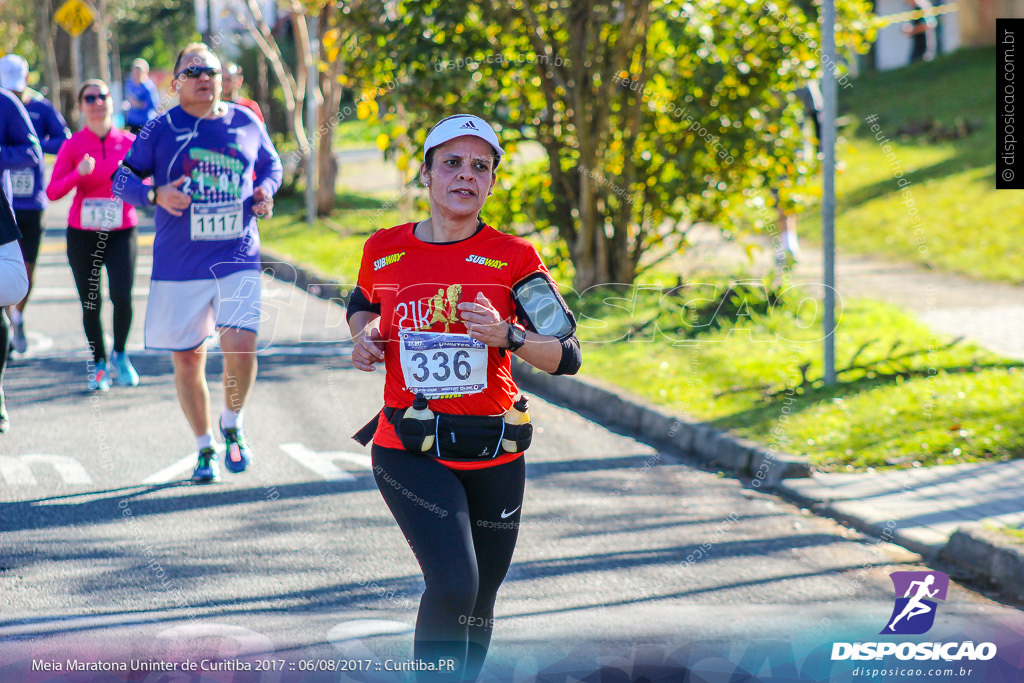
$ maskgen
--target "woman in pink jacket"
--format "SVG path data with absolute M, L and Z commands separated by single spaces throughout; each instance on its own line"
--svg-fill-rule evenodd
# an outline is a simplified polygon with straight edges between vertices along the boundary
M 117 385 L 136 386 L 140 379 L 125 350 L 133 316 L 132 297 L 137 251 L 136 209 L 113 196 L 111 178 L 136 136 L 116 128 L 112 124 L 113 103 L 107 84 L 100 80 L 87 80 L 78 93 L 78 109 L 86 127 L 73 135 L 59 150 L 46 193 L 51 200 L 57 200 L 72 190 L 76 190 L 68 220 L 67 254 L 82 305 L 84 329 L 93 357 L 88 374 L 90 391 L 107 391 L 110 387 L 110 373 L 114 374 Z M 106 266 L 110 299 L 113 306 L 113 352 L 108 365 L 101 320 L 101 269 Z

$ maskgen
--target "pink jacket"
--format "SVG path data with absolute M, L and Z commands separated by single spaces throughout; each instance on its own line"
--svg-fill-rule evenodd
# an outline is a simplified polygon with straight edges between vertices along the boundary
M 103 140 L 86 128 L 72 135 L 59 150 L 46 192 L 50 200 L 60 199 L 73 189 L 77 190 L 73 200 L 67 224 L 73 228 L 87 230 L 114 230 L 131 228 L 138 223 L 135 207 L 113 197 L 111 178 L 136 137 L 130 133 L 113 127 Z M 83 177 L 77 170 L 78 164 L 87 153 L 95 159 L 95 167 L 91 174 Z M 120 203 L 121 215 L 111 214 Z

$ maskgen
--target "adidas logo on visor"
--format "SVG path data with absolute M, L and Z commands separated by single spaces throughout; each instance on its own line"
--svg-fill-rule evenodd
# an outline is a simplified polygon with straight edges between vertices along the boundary
M 478 130 L 472 120 L 468 120 L 458 129 L 467 129 Z

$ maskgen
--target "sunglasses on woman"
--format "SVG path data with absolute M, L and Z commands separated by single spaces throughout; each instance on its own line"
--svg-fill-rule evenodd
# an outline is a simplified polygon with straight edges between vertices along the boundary
M 98 101 L 104 102 L 109 98 L 109 93 L 102 93 L 98 94 L 88 94 L 83 96 L 83 101 L 87 104 L 93 104 Z
M 190 66 L 178 72 L 177 77 L 183 77 L 190 79 L 197 79 L 204 75 L 209 76 L 211 79 L 222 72 L 218 69 L 213 67 L 203 66 Z

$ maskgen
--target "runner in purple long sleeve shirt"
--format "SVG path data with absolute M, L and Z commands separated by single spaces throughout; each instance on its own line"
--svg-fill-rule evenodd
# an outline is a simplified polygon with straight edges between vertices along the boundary
M 221 87 L 220 60 L 203 43 L 192 43 L 179 54 L 175 66 L 175 84 L 181 105 L 150 121 L 141 130 L 113 180 L 113 194 L 137 206 L 155 204 L 156 235 L 153 246 L 153 270 L 145 327 L 146 347 L 172 351 L 179 400 L 196 438 L 199 460 L 192 480 L 204 484 L 220 477 L 211 424 L 209 394 L 205 376 L 206 340 L 218 329 L 224 358 L 225 405 L 218 424 L 225 443 L 225 465 L 230 472 L 243 472 L 253 457 L 242 434 L 242 410 L 256 375 L 256 338 L 260 316 L 260 262 L 257 217 L 269 216 L 282 175 L 282 164 L 264 128 L 249 110 L 220 101 Z M 143 185 L 142 178 L 153 177 L 153 186 Z

